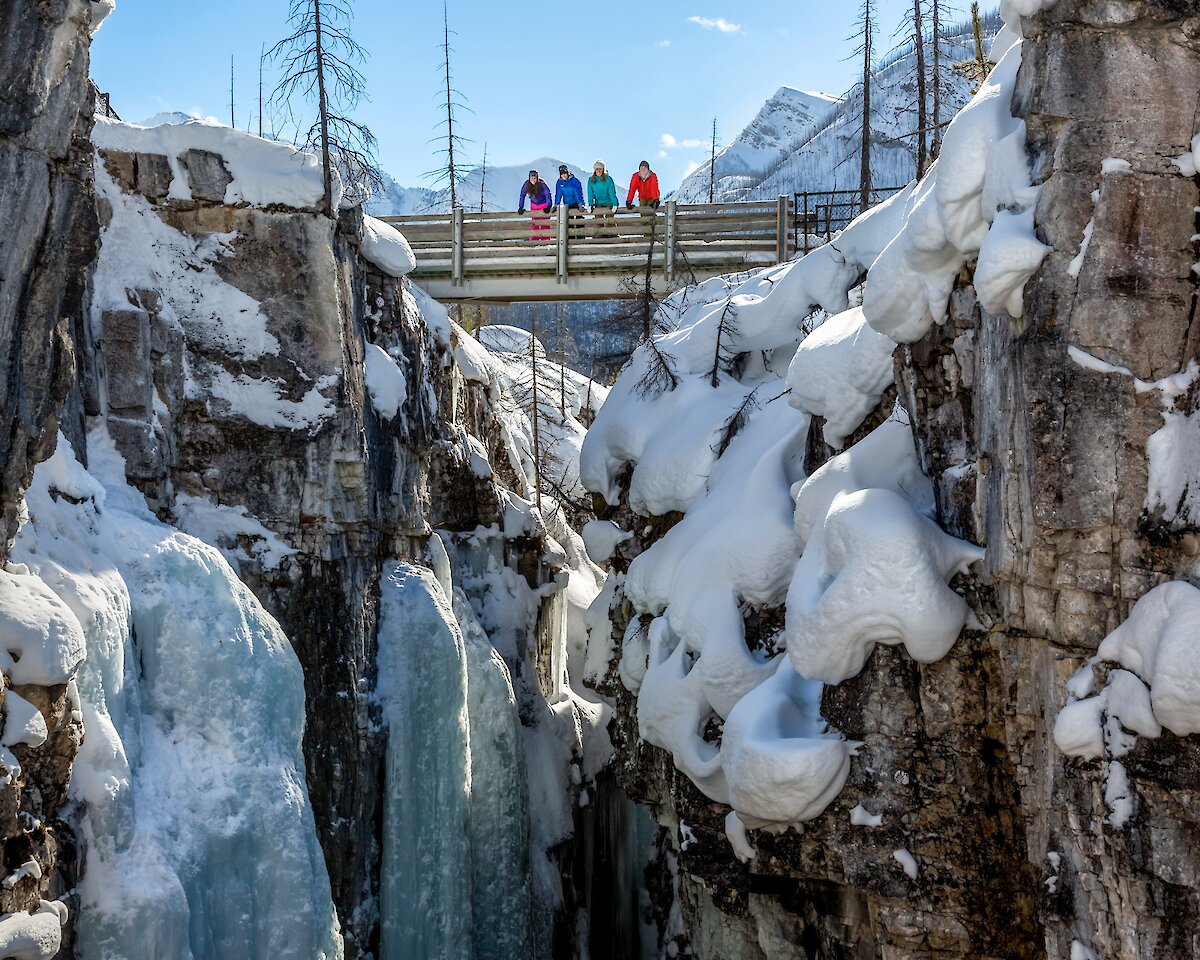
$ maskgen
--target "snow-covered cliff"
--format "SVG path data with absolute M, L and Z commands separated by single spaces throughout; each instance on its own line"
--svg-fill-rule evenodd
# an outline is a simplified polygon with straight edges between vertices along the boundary
M 715 198 L 720 201 L 768 199 L 801 191 L 826 191 L 858 188 L 861 141 L 862 88 L 859 84 L 839 97 L 805 93 L 785 87 L 770 98 L 752 122 L 717 154 Z M 913 179 L 916 163 L 916 145 L 911 133 L 917 129 L 916 55 L 910 47 L 886 58 L 872 77 L 872 137 L 871 158 L 874 183 L 878 186 L 901 186 Z M 941 44 L 944 62 L 941 77 L 943 117 L 950 118 L 969 100 L 972 82 L 951 68 L 954 63 L 975 58 L 970 32 L 960 27 L 946 32 Z M 705 163 L 685 179 L 674 195 L 680 202 L 708 202 L 710 165 Z M 997 26 L 989 19 L 990 33 Z

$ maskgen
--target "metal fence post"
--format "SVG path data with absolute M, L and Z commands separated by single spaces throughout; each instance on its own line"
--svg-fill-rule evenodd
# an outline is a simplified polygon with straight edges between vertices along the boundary
M 567 204 L 559 204 L 557 211 L 557 283 L 562 284 L 568 283 L 568 227 L 569 221 Z
M 461 286 L 464 281 L 464 209 L 456 206 L 452 211 L 452 285 Z
M 790 198 L 785 195 L 779 195 L 777 201 L 776 244 L 776 262 L 781 263 L 788 260 L 788 234 L 787 227 Z
M 665 268 L 665 276 L 667 281 L 673 281 L 675 276 L 676 208 L 676 200 L 666 200 L 666 242 L 664 254 Z

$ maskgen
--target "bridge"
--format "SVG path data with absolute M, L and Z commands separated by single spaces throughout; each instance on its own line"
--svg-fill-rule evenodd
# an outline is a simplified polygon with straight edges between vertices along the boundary
M 598 215 L 558 208 L 541 217 L 513 212 L 475 213 L 457 207 L 452 213 L 382 217 L 403 233 L 417 254 L 417 266 L 411 278 L 435 299 L 444 303 L 631 299 L 642 295 L 648 279 L 654 294 L 660 297 L 686 284 L 737 271 L 770 266 L 787 260 L 798 250 L 793 198 L 781 195 L 777 200 L 684 205 L 668 199 L 656 210 L 644 208 Z

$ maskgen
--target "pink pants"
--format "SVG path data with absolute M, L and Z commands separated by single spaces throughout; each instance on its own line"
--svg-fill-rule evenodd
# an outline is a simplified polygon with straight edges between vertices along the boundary
M 532 215 L 532 222 L 530 234 L 531 242 L 549 242 L 552 238 L 551 234 L 550 219 L 545 213 L 549 208 L 550 204 L 535 204 L 531 203 L 530 208 Z

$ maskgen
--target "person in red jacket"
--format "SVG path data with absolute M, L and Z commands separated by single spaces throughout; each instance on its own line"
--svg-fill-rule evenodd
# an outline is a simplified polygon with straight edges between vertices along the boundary
M 659 208 L 661 195 L 657 176 L 651 169 L 648 161 L 642 160 L 637 171 L 632 178 L 627 196 L 626 209 L 632 209 L 635 195 L 639 197 L 639 206 L 645 207 Z

